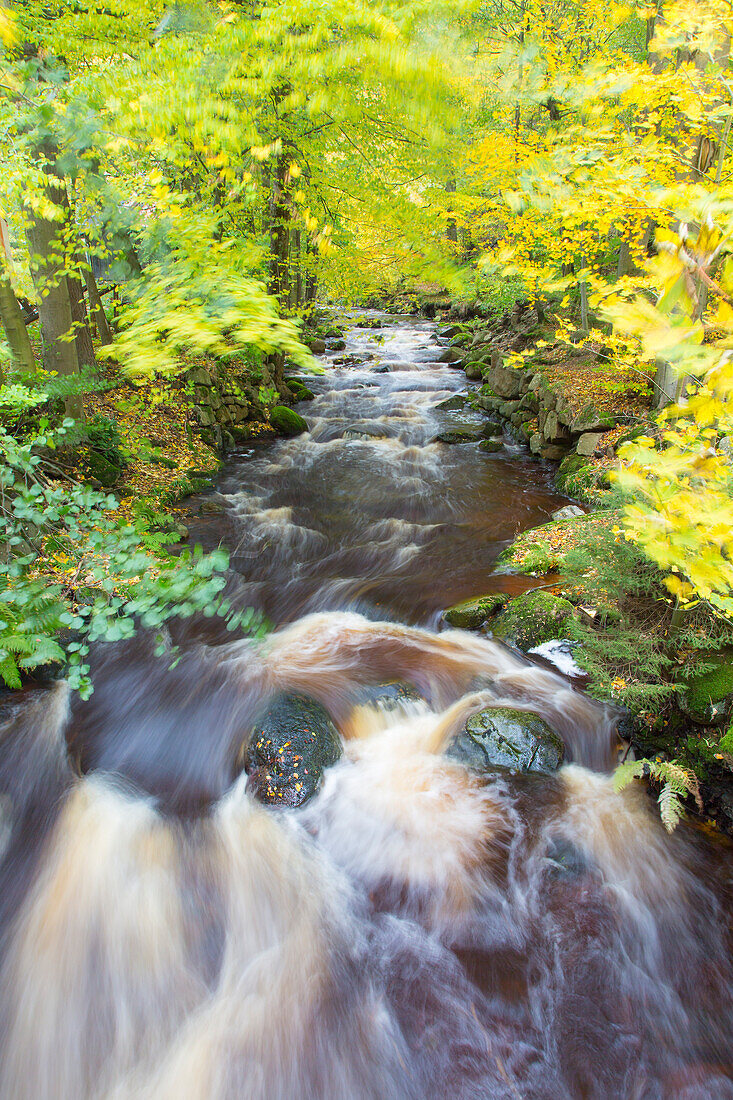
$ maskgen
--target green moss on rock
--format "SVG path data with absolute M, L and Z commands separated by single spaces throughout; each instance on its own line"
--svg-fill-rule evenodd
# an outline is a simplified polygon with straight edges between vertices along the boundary
M 288 387 L 292 393 L 296 401 L 309 401 L 314 399 L 315 395 L 308 387 L 298 380 L 290 378 L 285 380 Z
M 478 629 L 482 624 L 499 610 L 510 598 L 506 593 L 494 593 L 462 602 L 447 609 L 443 614 L 443 619 L 452 626 L 467 629 Z
M 497 567 L 513 572 L 531 575 L 540 575 L 550 572 L 557 567 L 559 559 L 557 553 L 548 542 L 539 537 L 527 537 L 534 534 L 530 532 L 521 536 L 502 552 L 497 561 Z
M 500 614 L 492 621 L 491 628 L 494 635 L 526 651 L 550 640 L 574 636 L 577 615 L 575 608 L 568 600 L 543 591 L 527 592 L 512 600 Z
M 274 406 L 270 411 L 270 422 L 273 427 L 279 434 L 287 436 L 293 436 L 301 434 L 308 431 L 308 426 L 306 420 L 293 410 L 285 406 Z
M 534 713 L 511 708 L 489 707 L 473 715 L 448 747 L 446 755 L 479 772 L 489 773 L 497 769 L 506 769 L 516 772 L 531 772 L 552 773 L 560 767 L 564 758 L 564 744 L 562 739 L 544 720 Z
M 715 664 L 713 668 L 689 680 L 679 692 L 681 710 L 694 722 L 705 725 L 723 723 L 733 708 L 733 659 L 730 654 L 717 654 L 709 657 L 709 662 Z

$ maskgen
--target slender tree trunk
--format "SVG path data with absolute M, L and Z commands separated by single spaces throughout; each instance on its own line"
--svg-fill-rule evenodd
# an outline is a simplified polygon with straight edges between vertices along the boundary
M 81 280 L 73 275 L 67 275 L 72 316 L 74 323 L 75 341 L 79 368 L 87 367 L 96 369 L 97 365 L 83 292 L 83 288 Z
M 100 341 L 104 345 L 110 345 L 114 342 L 112 336 L 94 275 L 89 265 L 84 264 L 82 268 L 89 302 L 90 310 L 96 326 Z
M 584 273 L 586 265 L 585 258 L 582 254 L 579 257 L 579 265 L 581 276 L 578 282 L 580 294 L 581 318 L 581 329 L 584 333 L 589 331 L 587 280 Z
M 26 232 L 30 257 L 30 269 L 36 291 L 43 343 L 43 365 L 46 370 L 64 376 L 71 376 L 78 373 L 79 365 L 74 334 L 72 310 L 66 271 L 66 250 L 64 237 L 69 221 L 50 220 L 34 210 L 26 208 L 28 223 Z M 38 151 L 45 159 L 44 170 L 46 177 L 45 198 L 55 207 L 68 211 L 68 202 L 65 181 L 56 168 L 56 150 L 47 142 Z M 66 414 L 77 420 L 83 420 L 83 407 L 80 395 L 65 398 Z
M 287 198 L 287 184 L 288 160 L 283 150 L 277 158 L 271 183 L 270 202 L 270 269 L 269 290 L 271 294 L 279 299 L 282 305 L 287 306 L 289 294 L 289 260 L 290 210 Z
M 457 222 L 455 218 L 451 216 L 448 220 L 446 226 L 446 240 L 457 244 L 458 240 Z M 456 181 L 453 177 L 445 184 L 445 191 L 450 194 L 455 194 L 457 187 Z
M 628 239 L 622 238 L 620 242 L 619 249 L 617 269 L 617 278 L 619 279 L 630 274 L 632 269 L 630 245 Z

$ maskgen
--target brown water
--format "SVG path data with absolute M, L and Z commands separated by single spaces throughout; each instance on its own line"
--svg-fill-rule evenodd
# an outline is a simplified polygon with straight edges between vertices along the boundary
M 729 852 L 687 827 L 668 839 L 641 791 L 614 794 L 608 774 L 614 755 L 613 717 L 558 676 L 484 637 L 437 628 L 440 607 L 486 588 L 489 566 L 514 530 L 541 522 L 559 503 L 543 471 L 509 450 L 495 455 L 430 442 L 440 427 L 432 406 L 462 383 L 464 375 L 435 365 L 430 325 L 403 324 L 382 334 L 352 334 L 349 347 L 402 365 L 383 375 L 351 366 L 317 379 L 318 399 L 301 407 L 312 428 L 308 436 L 272 443 L 230 463 L 221 481 L 223 512 L 202 521 L 197 534 L 235 549 L 232 591 L 265 610 L 278 626 L 261 644 L 221 637 L 210 627 L 175 633 L 181 659 L 171 672 L 145 640 L 95 654 L 97 690 L 89 703 L 71 702 L 63 684 L 6 703 L 0 738 L 0 1097 L 4 1100 L 355 1100 L 471 1098 L 715 1100 L 733 1097 Z M 300 811 L 267 810 L 249 798 L 236 761 L 262 701 L 284 688 L 306 692 L 325 703 L 345 740 L 345 753 L 314 800 Z M 441 755 L 447 739 L 475 709 L 498 701 L 538 711 L 564 736 L 569 763 L 558 775 L 481 779 Z M 394 679 L 409 680 L 427 700 L 391 713 L 359 704 L 360 687 Z M 342 438 L 367 427 L 385 439 Z

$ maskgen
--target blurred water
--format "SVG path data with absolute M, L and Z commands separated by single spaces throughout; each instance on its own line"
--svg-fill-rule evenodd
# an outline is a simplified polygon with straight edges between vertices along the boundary
M 306 437 L 271 443 L 229 463 L 221 485 L 225 509 L 198 532 L 237 548 L 232 590 L 270 614 L 277 627 L 261 644 L 194 631 L 180 636 L 180 660 L 172 671 L 147 640 L 101 648 L 94 656 L 96 692 L 88 703 L 70 700 L 63 683 L 7 701 L 0 719 L 0 1097 L 4 1100 L 433 1100 L 576 1100 L 714 1100 L 733 1097 L 730 851 L 688 827 L 667 838 L 640 791 L 614 794 L 608 774 L 615 755 L 614 716 L 550 671 L 484 637 L 435 628 L 439 608 L 486 587 L 486 571 L 513 530 L 540 522 L 558 503 L 542 472 L 508 450 L 494 455 L 432 443 L 441 421 L 431 406 L 461 386 L 462 375 L 431 362 L 439 352 L 430 326 L 411 323 L 350 337 L 348 351 L 375 355 L 367 366 L 336 368 L 313 384 L 320 396 L 303 410 L 311 429 Z M 245 792 L 242 746 L 264 700 L 281 690 L 304 691 L 327 706 L 346 747 L 315 799 L 300 811 L 264 809 Z M 441 754 L 452 733 L 487 702 L 538 711 L 564 736 L 569 763 L 555 776 L 477 777 Z M 389 710 L 364 703 L 363 687 L 397 679 L 412 683 L 423 699 Z M 403 365 L 385 374 L 369 373 L 379 358 Z M 383 439 L 342 438 L 347 431 L 383 434 Z

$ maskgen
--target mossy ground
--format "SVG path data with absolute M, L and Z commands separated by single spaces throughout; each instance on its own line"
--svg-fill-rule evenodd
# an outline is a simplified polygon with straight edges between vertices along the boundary
M 564 520 L 554 521 L 522 533 L 502 553 L 497 562 L 497 570 L 527 574 L 542 575 L 561 569 L 569 552 L 588 542 L 591 529 L 600 528 L 611 530 L 618 522 L 620 513 L 616 510 L 605 510 Z

